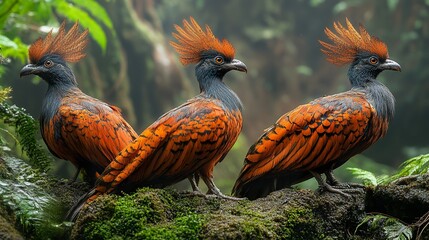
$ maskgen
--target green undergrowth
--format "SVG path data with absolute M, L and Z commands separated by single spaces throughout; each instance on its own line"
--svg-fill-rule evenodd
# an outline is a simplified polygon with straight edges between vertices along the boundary
M 18 158 L 3 156 L 1 160 L 0 189 L 0 202 L 5 211 L 14 214 L 8 218 L 14 219 L 10 224 L 20 230 L 24 235 L 29 236 L 34 239 L 44 239 L 56 236 L 61 236 L 63 231 L 62 224 L 62 217 L 61 213 L 63 208 L 61 203 L 48 191 L 52 183 L 50 177 L 36 169 L 34 169 L 24 161 Z
M 361 180 L 364 185 L 374 188 L 377 186 L 383 187 L 396 182 L 396 184 L 402 185 L 408 181 L 412 181 L 417 182 L 418 177 L 429 173 L 429 154 L 424 154 L 409 159 L 403 162 L 400 166 L 398 171 L 391 176 L 385 175 L 380 175 L 376 176 L 373 172 L 357 168 L 347 168 L 356 178 Z M 416 238 L 413 234 L 413 227 L 416 228 L 413 224 L 406 224 L 399 219 L 381 214 L 368 214 L 358 226 L 368 225 L 370 230 L 371 229 L 379 228 L 383 230 L 388 239 L 395 240 L 404 240 Z M 429 225 L 429 220 L 427 220 L 425 224 Z
M 5 102 L 0 102 L 0 146 L 8 148 L 13 145 L 18 148 L 21 149 L 23 154 L 21 154 L 23 158 L 28 158 L 28 163 L 35 169 L 37 169 L 43 172 L 48 172 L 53 161 L 52 157 L 47 153 L 38 140 L 39 139 L 38 132 L 39 123 L 22 108 L 15 105 L 11 105 Z M 15 152 L 19 153 L 22 152 L 18 150 Z M 5 138 L 11 138 L 14 140 L 7 139 Z
M 389 184 L 401 178 L 407 177 L 415 175 L 421 175 L 429 173 L 429 154 L 424 154 L 409 159 L 403 162 L 399 168 L 397 172 L 390 176 L 386 175 L 382 175 L 376 176 L 373 172 L 369 171 L 359 168 L 348 168 L 349 171 L 358 179 L 362 180 L 363 184 L 370 186 L 384 185 Z

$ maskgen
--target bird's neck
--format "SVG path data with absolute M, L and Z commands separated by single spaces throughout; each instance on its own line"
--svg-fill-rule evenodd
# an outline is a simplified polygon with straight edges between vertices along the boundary
M 47 124 L 48 121 L 52 119 L 57 112 L 62 102 L 64 97 L 71 94 L 72 95 L 79 94 L 81 91 L 75 84 L 71 83 L 48 83 L 48 89 L 43 100 L 42 107 L 41 115 L 40 116 L 41 124 Z
M 362 74 L 356 76 L 362 77 L 357 79 L 355 75 L 351 75 L 356 78 L 352 78 L 349 73 L 349 78 L 352 85 L 352 89 L 365 92 L 368 102 L 374 107 L 377 112 L 377 115 L 381 118 L 386 120 L 390 122 L 394 115 L 395 105 L 395 100 L 393 95 L 385 85 L 375 79 L 378 73 L 374 76 Z
M 201 95 L 208 98 L 216 99 L 220 100 L 223 104 L 226 109 L 233 111 L 238 111 L 236 110 L 242 111 L 242 105 L 241 101 L 238 97 L 235 92 L 234 92 L 223 82 L 221 77 L 216 76 L 212 75 L 197 74 L 197 78 L 199 83 Z
M 80 90 L 77 86 L 76 81 L 61 81 L 49 82 L 48 80 L 48 88 L 47 92 L 45 96 L 45 99 L 50 98 L 61 99 L 66 95 L 72 92 L 80 91 Z

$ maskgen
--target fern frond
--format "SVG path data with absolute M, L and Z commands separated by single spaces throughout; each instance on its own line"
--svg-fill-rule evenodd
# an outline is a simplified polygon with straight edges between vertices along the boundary
M 401 164 L 399 172 L 391 176 L 384 180 L 383 179 L 383 183 L 389 183 L 398 179 L 409 176 L 415 175 L 419 175 L 429 173 L 429 154 L 425 154 L 406 160 L 405 162 Z
M 62 204 L 46 190 L 51 180 L 48 175 L 35 169 L 23 160 L 13 157 L 3 156 L 0 161 L 8 170 L 8 174 L 4 177 L 0 176 L 0 204 L 12 212 L 16 218 L 18 225 L 25 234 L 33 237 L 30 239 L 54 239 L 47 237 L 56 231 L 62 231 L 57 225 L 62 222 L 62 215 L 57 213 L 61 211 Z
M 407 225 L 396 218 L 384 215 L 378 214 L 373 215 L 367 215 L 355 229 L 355 234 L 362 226 L 366 224 L 370 229 L 381 228 L 383 229 L 384 233 L 389 240 L 412 240 L 413 234 L 412 227 Z
M 362 180 L 363 184 L 367 186 L 374 186 L 378 185 L 378 181 L 376 176 L 371 172 L 358 168 L 347 168 L 347 170 L 349 170 L 355 178 Z
M 10 105 L 4 102 L 0 104 L 0 119 L 6 124 L 15 128 L 15 131 L 18 136 L 18 141 L 21 146 L 23 150 L 28 156 L 30 160 L 30 164 L 43 172 L 47 172 L 49 170 L 50 166 L 53 161 L 42 147 L 37 141 L 38 122 L 34 118 L 27 114 L 23 108 L 20 108 L 15 105 Z

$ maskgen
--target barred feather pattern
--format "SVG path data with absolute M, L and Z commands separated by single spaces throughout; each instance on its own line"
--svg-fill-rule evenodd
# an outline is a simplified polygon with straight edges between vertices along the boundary
M 82 32 L 79 31 L 79 25 L 78 20 L 66 33 L 65 26 L 65 21 L 63 21 L 55 37 L 52 36 L 52 29 L 44 39 L 40 38 L 31 45 L 29 49 L 29 54 L 30 62 L 34 64 L 38 62 L 42 57 L 48 54 L 55 54 L 61 56 L 65 61 L 70 62 L 76 62 L 85 57 L 84 50 L 88 42 L 87 36 L 88 34 L 88 29 Z
M 224 39 L 221 41 L 215 37 L 212 31 L 209 26 L 205 25 L 205 32 L 199 25 L 194 18 L 190 17 L 190 21 L 183 20 L 183 28 L 175 24 L 176 33 L 172 33 L 173 37 L 177 39 L 178 43 L 176 42 L 170 41 L 170 43 L 180 55 L 180 60 L 182 64 L 198 63 L 201 60 L 203 52 L 211 50 L 216 51 L 228 58 L 233 59 L 235 54 L 235 50 L 231 43 Z
M 324 47 L 320 50 L 327 55 L 327 61 L 337 65 L 341 65 L 351 63 L 359 52 L 369 52 L 375 54 L 382 59 L 388 59 L 388 50 L 386 44 L 376 37 L 370 35 L 361 24 L 358 32 L 346 17 L 346 27 L 338 22 L 333 24 L 335 33 L 327 27 L 324 31 L 328 38 L 333 42 L 332 44 L 319 40 L 319 43 Z

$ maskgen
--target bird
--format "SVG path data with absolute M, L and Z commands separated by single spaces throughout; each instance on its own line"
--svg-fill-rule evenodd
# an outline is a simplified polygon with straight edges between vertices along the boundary
M 90 202 L 102 194 L 120 191 L 131 191 L 144 186 L 162 188 L 188 178 L 194 191 L 199 193 L 198 178 L 202 179 L 208 187 L 208 193 L 223 198 L 236 199 L 225 195 L 218 189 L 213 180 L 213 171 L 216 164 L 223 160 L 237 139 L 242 129 L 242 103 L 238 96 L 222 81 L 225 74 L 232 70 L 247 72 L 247 66 L 239 60 L 234 58 L 235 50 L 231 43 L 225 39 L 221 40 L 217 39 L 208 25 L 203 30 L 193 17 L 188 21 L 183 19 L 183 27 L 175 25 L 176 33 L 172 33 L 178 42 L 169 42 L 179 54 L 181 63 L 187 65 L 192 63 L 196 64 L 195 73 L 201 93 L 164 114 L 141 133 L 139 137 L 122 150 L 99 177 L 94 188 L 75 205 L 67 218 L 73 220 L 85 202 Z
M 125 146 L 139 136 L 122 115 L 120 108 L 109 104 L 87 95 L 80 90 L 74 73 L 67 63 L 77 62 L 86 56 L 84 50 L 88 42 L 88 29 L 82 32 L 79 31 L 79 24 L 78 20 L 67 32 L 65 20 L 63 21 L 55 37 L 52 33 L 52 29 L 44 38 L 37 39 L 29 48 L 29 57 L 30 63 L 22 68 L 19 76 L 36 75 L 43 79 L 49 85 L 43 100 L 40 118 L 40 129 L 42 137 L 50 152 L 57 157 L 71 162 L 78 170 L 74 178 L 75 181 L 81 169 L 85 171 L 87 180 L 93 184 L 98 176 Z
M 333 29 L 325 28 L 325 34 L 332 42 L 319 41 L 322 47 L 321 51 L 327 56 L 327 61 L 339 66 L 349 64 L 348 79 L 351 85 L 351 89 L 345 92 L 318 98 L 306 104 L 301 105 L 281 116 L 273 125 L 266 129 L 260 137 L 249 149 L 244 160 L 244 164 L 232 190 L 232 195 L 238 197 L 245 197 L 251 200 L 266 196 L 273 191 L 285 188 L 313 177 L 318 181 L 319 189 L 350 196 L 338 188 L 348 186 L 335 179 L 333 171 L 353 156 L 362 152 L 386 134 L 388 126 L 394 115 L 395 101 L 394 96 L 385 85 L 376 79 L 379 74 L 385 70 L 401 71 L 401 65 L 389 58 L 387 45 L 378 38 L 370 35 L 361 24 L 357 31 L 346 17 L 346 22 L 344 26 L 339 22 L 334 22 Z M 325 174 L 326 180 L 322 178 L 321 174 Z

